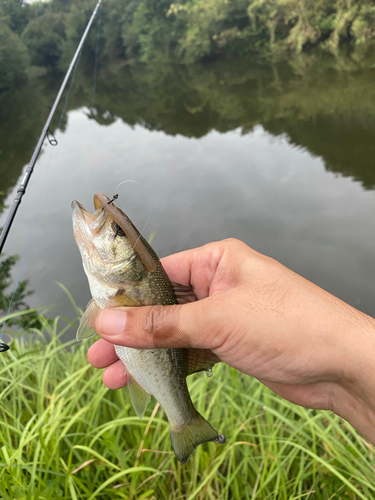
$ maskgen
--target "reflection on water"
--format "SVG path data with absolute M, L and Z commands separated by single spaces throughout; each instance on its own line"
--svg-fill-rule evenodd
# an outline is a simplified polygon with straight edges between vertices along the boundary
M 42 189 L 43 193 L 41 208 L 35 225 L 23 272 L 36 292 L 29 302 L 33 305 L 55 304 L 69 315 L 67 300 L 53 281 L 63 282 L 82 308 L 89 299 L 86 282 L 71 228 L 70 202 L 76 198 L 85 206 L 91 206 L 93 193 L 101 190 L 110 196 L 119 182 L 129 178 L 141 182 L 151 194 L 153 210 L 145 235 L 157 230 L 153 245 L 161 256 L 226 237 L 237 237 L 262 252 L 268 254 L 364 311 L 375 315 L 372 292 L 375 275 L 373 263 L 375 251 L 374 192 L 375 181 L 374 156 L 375 103 L 374 68 L 357 68 L 345 72 L 332 66 L 338 61 L 305 58 L 288 64 L 256 65 L 247 60 L 223 62 L 208 65 L 151 67 L 138 65 L 103 69 L 97 87 L 97 116 L 91 120 L 86 106 L 91 102 L 91 72 L 79 71 L 71 96 L 64 132 L 56 131 L 59 147 L 47 146 L 38 164 L 5 249 L 8 254 L 22 253 Z M 9 203 L 15 191 L 15 183 L 31 154 L 55 94 L 56 82 L 46 80 L 33 83 L 21 93 L 0 97 L 1 190 L 9 196 L 5 202 Z M 148 201 L 142 187 L 126 183 L 120 189 L 120 205 L 141 229 L 148 214 Z

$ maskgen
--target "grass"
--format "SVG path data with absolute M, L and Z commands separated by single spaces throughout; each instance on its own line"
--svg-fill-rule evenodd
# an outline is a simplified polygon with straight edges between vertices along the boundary
M 29 346 L 14 338 L 9 351 L 0 355 L 0 498 L 8 500 L 93 499 L 213 500 L 246 499 L 278 500 L 317 499 L 370 499 L 375 497 L 374 447 L 370 445 L 345 422 L 329 412 L 308 410 L 286 402 L 256 381 L 224 365 L 215 367 L 212 379 L 198 373 L 189 379 L 190 392 L 198 410 L 221 432 L 227 435 L 226 445 L 206 444 L 199 446 L 186 465 L 179 464 L 171 449 L 168 424 L 161 407 L 153 399 L 143 420 L 137 418 L 131 406 L 127 390 L 110 391 L 102 384 L 100 371 L 92 368 L 86 360 L 87 344 L 62 343 L 59 338 L 75 325 L 66 319 L 57 317 L 52 324 L 40 315 L 41 327 L 34 332 L 36 340 Z

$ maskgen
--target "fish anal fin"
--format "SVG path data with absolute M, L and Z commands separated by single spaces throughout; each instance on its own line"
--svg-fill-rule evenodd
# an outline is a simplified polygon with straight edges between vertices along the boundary
M 197 301 L 197 298 L 192 288 L 173 282 L 171 282 L 176 301 L 179 304 L 183 304 L 191 302 Z
M 97 317 L 101 310 L 97 305 L 93 299 L 91 299 L 87 306 L 87 307 L 80 321 L 80 324 L 76 336 L 77 341 L 81 341 L 91 337 L 95 335 L 96 333 L 94 326 L 96 317 Z
M 128 384 L 129 392 L 132 404 L 137 415 L 141 419 L 142 419 L 146 410 L 147 406 L 150 401 L 151 395 L 146 392 L 137 382 L 131 375 L 132 374 L 128 373 Z
M 214 354 L 211 350 L 205 349 L 200 349 L 188 348 L 188 375 L 201 371 L 207 370 L 213 367 L 217 363 L 221 361 L 219 357 Z
M 189 423 L 182 426 L 171 426 L 171 431 L 170 431 L 173 450 L 178 460 L 184 464 L 185 464 L 191 454 L 198 445 L 208 441 L 217 442 L 223 444 L 226 440 L 225 436 L 221 434 L 219 435 L 209 422 L 202 417 L 197 411 L 197 417 Z

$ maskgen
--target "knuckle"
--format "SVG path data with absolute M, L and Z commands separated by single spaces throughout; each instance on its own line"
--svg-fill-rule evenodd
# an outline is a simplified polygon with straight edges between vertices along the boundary
M 179 313 L 181 306 L 177 305 L 170 306 L 156 305 L 149 308 L 146 313 L 144 329 L 148 338 L 151 337 L 153 345 L 156 347 L 165 347 L 173 344 L 177 339 L 176 332 L 178 332 L 179 318 Z
M 225 239 L 224 238 L 223 243 L 224 243 L 229 246 L 234 246 L 239 244 L 243 244 L 244 243 L 237 239 L 232 237 L 230 237 Z
M 162 317 L 162 311 L 164 306 L 160 305 L 156 305 L 149 308 L 146 313 L 144 329 L 148 336 L 155 338 L 160 327 L 159 322 Z

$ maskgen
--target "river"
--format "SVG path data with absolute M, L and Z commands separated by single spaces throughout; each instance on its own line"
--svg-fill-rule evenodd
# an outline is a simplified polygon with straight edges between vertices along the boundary
M 70 203 L 75 199 L 91 209 L 94 192 L 100 191 L 110 196 L 118 192 L 120 206 L 141 230 L 147 239 L 154 231 L 153 246 L 160 256 L 230 237 L 239 238 L 258 251 L 273 257 L 310 280 L 370 315 L 375 316 L 374 290 L 375 278 L 375 145 L 375 67 L 350 61 L 354 68 L 344 68 L 333 57 L 311 56 L 306 58 L 272 64 L 244 59 L 212 62 L 204 65 L 152 68 L 140 65 L 124 65 L 117 68 L 99 68 L 94 115 L 90 114 L 92 90 L 92 68 L 87 64 L 77 75 L 61 130 L 55 130 L 58 146 L 45 145 L 5 246 L 6 254 L 23 254 L 27 245 L 21 279 L 27 279 L 34 294 L 26 299 L 30 306 L 51 306 L 49 315 L 62 314 L 74 319 L 74 311 L 66 295 L 55 282 L 60 282 L 69 290 L 78 305 L 84 308 L 90 296 L 79 253 L 72 232 Z M 22 94 L 10 93 L 1 101 L 0 168 L 4 205 L 11 204 L 54 97 L 60 78 L 39 77 L 24 88 Z M 21 266 L 21 260 L 14 267 L 12 274 L 15 281 Z M 117 191 L 116 186 L 127 179 L 138 183 L 123 183 Z M 2 212 L 0 224 L 5 220 L 7 209 Z

